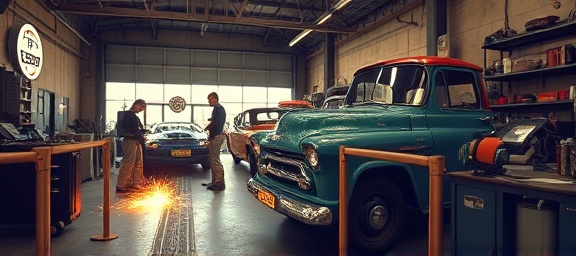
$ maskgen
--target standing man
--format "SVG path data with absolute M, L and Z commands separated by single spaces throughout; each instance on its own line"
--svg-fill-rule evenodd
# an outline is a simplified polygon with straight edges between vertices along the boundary
M 139 118 L 136 114 L 146 110 L 146 102 L 141 99 L 137 99 L 132 105 L 129 111 L 125 111 L 118 123 L 118 136 L 123 137 L 122 146 L 123 154 L 124 154 L 117 178 L 116 192 L 119 193 L 135 192 L 143 189 L 145 182 L 143 174 L 143 146 L 145 139 L 143 132 L 143 126 Z
M 204 183 L 201 185 L 207 186 L 207 189 L 215 191 L 221 191 L 225 189 L 224 173 L 224 169 L 220 159 L 220 150 L 224 140 L 226 138 L 223 132 L 225 122 L 226 114 L 224 107 L 219 102 L 219 98 L 217 92 L 211 92 L 207 98 L 209 103 L 213 108 L 212 114 L 209 120 L 210 122 L 204 130 L 209 131 L 209 155 L 211 167 L 212 181 L 209 183 Z

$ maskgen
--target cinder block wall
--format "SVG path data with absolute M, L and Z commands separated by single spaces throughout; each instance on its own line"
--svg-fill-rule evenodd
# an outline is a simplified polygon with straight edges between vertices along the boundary
M 336 63 L 335 78 L 343 77 L 351 81 L 354 71 L 364 65 L 378 61 L 400 57 L 426 55 L 426 14 L 423 4 L 399 16 L 401 20 L 418 22 L 418 27 L 399 22 L 395 19 L 355 39 L 336 42 Z M 450 56 L 476 64 L 484 67 L 484 52 L 481 48 L 484 42 L 485 37 L 504 27 L 505 15 L 505 0 L 448 0 L 448 29 L 450 49 Z M 571 11 L 576 11 L 576 0 L 562 1 L 559 10 L 552 7 L 555 1 L 545 0 L 508 0 L 508 19 L 509 27 L 519 32 L 523 32 L 525 23 L 531 19 L 551 15 L 559 16 L 561 20 L 566 18 Z M 312 93 L 312 86 L 318 85 L 318 91 L 324 90 L 323 85 L 324 59 L 323 52 L 319 51 L 307 58 L 308 82 L 308 93 Z M 549 85 L 545 88 L 537 81 L 533 81 L 526 87 L 511 86 L 512 91 L 504 93 L 512 95 L 527 92 L 540 92 L 544 90 L 553 90 L 566 85 Z M 525 47 L 515 54 L 540 54 L 547 49 L 571 41 L 576 42 L 576 37 L 572 38 L 568 37 L 548 44 L 543 44 L 538 47 Z M 487 64 L 500 57 L 499 53 L 495 51 L 489 51 Z

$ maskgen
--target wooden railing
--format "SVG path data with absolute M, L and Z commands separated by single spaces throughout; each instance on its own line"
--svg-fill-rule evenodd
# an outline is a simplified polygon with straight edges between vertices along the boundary
M 440 256 L 443 252 L 443 237 L 442 214 L 443 209 L 442 204 L 443 175 L 445 174 L 445 160 L 444 156 L 425 156 L 374 150 L 354 148 L 348 148 L 340 145 L 339 154 L 340 166 L 339 179 L 339 255 L 343 256 L 348 254 L 348 204 L 346 155 L 358 156 L 403 163 L 429 167 L 429 208 L 428 255 L 435 256 Z
M 103 234 L 92 236 L 90 240 L 105 241 L 116 239 L 118 235 L 110 233 L 110 194 L 109 190 L 110 182 L 110 150 L 110 143 L 109 139 L 98 141 L 86 142 L 48 147 L 39 147 L 33 148 L 31 152 L 18 152 L 0 153 L 0 165 L 5 164 L 35 162 L 36 166 L 36 255 L 50 255 L 51 251 L 50 247 L 51 243 L 50 238 L 50 221 L 51 215 L 50 211 L 51 203 L 50 197 L 51 155 L 73 152 L 95 147 L 101 147 L 103 152 L 103 179 L 104 183 L 103 204 Z

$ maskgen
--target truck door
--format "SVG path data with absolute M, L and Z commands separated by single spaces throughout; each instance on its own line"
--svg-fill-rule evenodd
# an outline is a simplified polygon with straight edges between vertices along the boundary
M 436 70 L 433 74 L 431 86 L 434 88 L 431 95 L 427 117 L 428 126 L 432 134 L 435 147 L 435 154 L 445 156 L 446 171 L 461 171 L 469 169 L 459 161 L 458 154 L 459 148 L 464 144 L 472 140 L 474 132 L 484 133 L 492 130 L 492 121 L 493 114 L 490 110 L 482 109 L 482 101 L 487 99 L 483 97 L 480 88 L 482 84 L 477 71 L 469 69 L 444 67 Z M 448 199 L 449 183 L 445 182 L 444 196 Z

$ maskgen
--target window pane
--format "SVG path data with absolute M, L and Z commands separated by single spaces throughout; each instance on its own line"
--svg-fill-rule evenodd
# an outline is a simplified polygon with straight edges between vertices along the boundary
M 182 112 L 177 113 L 171 110 L 169 106 L 168 105 L 164 105 L 164 116 L 165 116 L 164 120 L 167 121 L 175 121 L 190 122 L 191 120 L 191 113 L 192 111 L 190 106 L 188 104 L 186 107 Z
M 218 86 L 214 85 L 192 85 L 192 93 L 191 97 L 192 99 L 192 103 L 208 104 L 207 95 L 212 92 L 217 92 L 218 88 Z
M 141 120 L 144 124 L 145 125 L 151 125 L 162 121 L 162 105 L 147 104 L 147 106 L 145 112 L 146 118 L 145 120 Z
M 195 123 L 199 125 L 203 128 L 208 124 L 208 120 L 211 116 L 213 107 L 209 106 L 194 106 L 193 111 L 193 119 Z
M 226 113 L 226 121 L 232 124 L 233 122 L 234 117 L 239 113 L 242 112 L 242 103 L 230 103 L 225 102 L 221 103 L 225 109 Z
M 176 96 L 179 96 L 185 99 L 186 103 L 190 103 L 191 99 L 190 95 L 191 87 L 190 85 L 176 84 L 165 84 L 164 87 L 164 102 L 169 102 L 170 99 Z
M 256 108 L 267 107 L 267 103 L 245 103 L 244 105 L 244 109 L 242 110 L 248 110 L 254 108 Z
M 275 107 L 279 101 L 292 100 L 292 89 L 288 88 L 268 88 L 268 102 L 270 103 L 274 103 Z
M 163 99 L 163 85 L 161 84 L 153 84 L 139 83 L 137 84 L 136 85 L 136 98 L 140 99 L 144 99 L 147 102 L 161 102 Z
M 255 103 L 253 102 L 266 103 L 267 101 L 267 88 L 265 87 L 244 87 L 243 90 L 243 101 L 246 102 L 250 102 Z M 266 104 L 262 105 L 260 106 L 266 106 L 264 105 Z
M 132 103 L 135 99 L 135 84 L 133 83 L 119 83 L 107 82 L 106 85 L 106 99 L 109 100 L 128 100 Z
M 124 107 L 127 111 L 129 108 L 128 104 L 129 106 L 133 102 L 128 103 L 124 101 L 117 101 L 109 100 L 107 101 L 106 102 L 106 113 L 105 120 L 107 127 L 109 124 L 114 125 L 117 121 L 117 113 L 118 111 L 122 111 Z
M 218 91 L 219 97 L 219 101 L 222 102 L 242 102 L 242 87 L 240 86 L 219 86 Z

